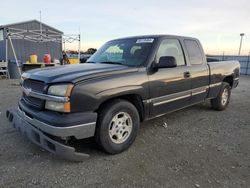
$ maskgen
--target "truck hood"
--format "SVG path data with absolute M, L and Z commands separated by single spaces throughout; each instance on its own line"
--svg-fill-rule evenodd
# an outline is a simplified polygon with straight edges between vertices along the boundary
M 68 82 L 77 83 L 75 82 L 83 81 L 88 79 L 102 77 L 116 74 L 120 74 L 134 72 L 138 71 L 138 68 L 133 67 L 129 67 L 122 65 L 106 64 L 84 63 L 85 64 L 73 65 L 68 65 L 52 67 L 48 68 L 36 69 L 23 73 L 22 77 L 42 81 L 46 83 Z

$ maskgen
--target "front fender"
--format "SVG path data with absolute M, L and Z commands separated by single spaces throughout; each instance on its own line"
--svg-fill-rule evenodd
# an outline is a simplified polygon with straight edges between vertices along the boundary
M 74 87 L 71 98 L 72 108 L 75 112 L 79 112 L 94 111 L 98 109 L 98 108 L 104 101 L 121 96 L 132 94 L 139 95 L 143 99 L 147 99 L 149 94 L 148 89 L 148 78 L 144 71 L 139 72 L 126 74 L 116 75 L 109 77 L 101 79 L 97 79 L 82 83 L 79 84 Z
M 141 86 L 134 85 L 132 86 L 126 86 L 117 88 L 113 88 L 97 93 L 96 97 L 97 96 L 99 98 L 106 98 L 119 96 L 123 95 L 134 94 L 142 95 L 143 93 L 143 87 Z
M 104 102 L 113 98 L 116 98 L 121 97 L 127 95 L 137 95 L 141 97 L 142 99 L 146 99 L 147 97 L 148 92 L 145 92 L 145 88 L 144 90 L 143 86 L 138 86 L 135 85 L 131 86 L 127 86 L 115 88 L 108 89 L 100 92 L 96 94 L 86 92 L 86 91 L 80 95 L 79 93 L 78 96 L 81 96 L 81 100 L 76 101 L 76 96 L 73 96 L 73 101 L 72 101 L 74 108 L 75 111 L 94 111 L 99 108 L 100 105 Z

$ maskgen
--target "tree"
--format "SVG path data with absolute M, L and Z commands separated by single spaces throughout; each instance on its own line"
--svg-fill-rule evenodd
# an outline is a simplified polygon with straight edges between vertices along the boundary
M 89 48 L 87 51 L 88 54 L 93 54 L 98 50 L 94 48 L 93 48 Z

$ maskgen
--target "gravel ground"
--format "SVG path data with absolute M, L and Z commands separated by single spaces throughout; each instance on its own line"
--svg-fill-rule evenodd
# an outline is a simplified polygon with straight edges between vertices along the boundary
M 16 131 L 6 119 L 5 114 L 6 109 L 16 104 L 20 95 L 20 90 L 16 81 L 12 81 L 0 80 L 0 187 L 121 187 L 181 187 L 185 188 L 192 187 L 229 187 L 233 188 L 242 187 L 250 187 L 250 77 L 241 76 L 239 87 L 233 90 L 229 107 L 224 111 L 220 112 L 211 110 L 209 103 L 201 104 L 143 123 L 136 140 L 129 150 L 117 155 L 108 155 L 99 150 L 92 140 L 88 140 L 77 144 L 86 146 L 86 150 L 92 155 L 89 159 L 80 163 L 66 161 L 55 156 L 43 150 L 29 141 Z

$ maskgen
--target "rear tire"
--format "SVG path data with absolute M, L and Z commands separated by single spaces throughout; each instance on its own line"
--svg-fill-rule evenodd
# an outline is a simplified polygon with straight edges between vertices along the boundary
M 134 141 L 136 137 L 139 128 L 140 122 L 139 114 L 135 106 L 129 102 L 124 100 L 116 99 L 102 107 L 98 114 L 98 119 L 96 131 L 95 138 L 97 142 L 107 153 L 114 154 L 119 153 L 125 150 L 130 147 L 130 146 Z
M 220 111 L 225 110 L 229 103 L 231 94 L 231 88 L 229 84 L 225 82 L 223 82 L 221 88 L 221 89 L 217 97 L 213 99 L 211 99 L 211 105 L 213 109 Z

